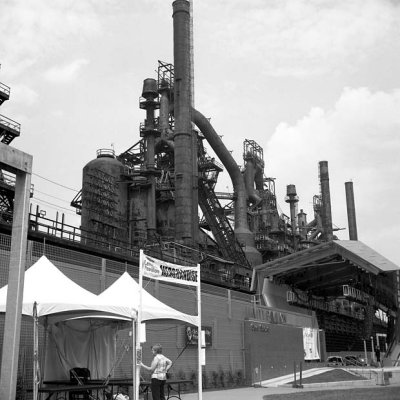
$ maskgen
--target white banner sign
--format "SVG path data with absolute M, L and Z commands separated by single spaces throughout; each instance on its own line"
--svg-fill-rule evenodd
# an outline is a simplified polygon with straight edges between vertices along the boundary
M 319 333 L 318 329 L 307 328 L 303 328 L 303 333 L 304 355 L 304 360 L 315 360 L 320 359 L 320 357 L 318 349 Z
M 141 267 L 142 269 L 142 275 L 152 279 L 194 286 L 198 286 L 200 281 L 198 274 L 199 274 L 199 267 L 193 267 L 183 266 L 166 262 L 143 254 Z

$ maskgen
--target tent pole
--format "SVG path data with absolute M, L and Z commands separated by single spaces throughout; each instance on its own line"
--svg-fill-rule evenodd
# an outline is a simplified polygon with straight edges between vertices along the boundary
M 144 254 L 142 249 L 140 250 L 139 265 L 139 304 L 137 316 L 136 329 L 136 344 L 135 348 L 136 356 L 136 366 L 135 364 L 136 372 L 135 395 L 134 400 L 139 400 L 140 378 L 140 365 L 142 361 L 140 334 L 142 315 L 142 297 L 143 275 L 143 269 L 142 265 L 143 261 L 143 256 Z M 140 359 L 137 358 L 139 354 Z
M 33 341 L 34 339 L 33 348 L 34 352 L 33 357 L 33 400 L 37 400 L 38 398 L 38 383 L 39 385 L 38 376 L 39 373 L 38 368 L 38 325 L 37 308 L 37 304 L 38 303 L 34 302 L 33 309 Z
M 136 353 L 136 339 L 137 333 L 135 321 L 136 320 L 132 319 L 132 369 L 133 389 L 133 400 L 138 400 L 139 398 L 136 391 L 137 383 L 136 371 L 137 369 L 136 364 L 137 366 Z
M 197 276 L 198 280 L 197 291 L 197 299 L 198 321 L 198 400 L 202 400 L 202 362 L 201 358 L 202 348 L 202 332 L 201 327 L 202 329 L 201 318 L 201 291 L 200 266 L 201 265 L 197 264 Z
M 45 380 L 46 363 L 47 353 L 48 333 L 47 328 L 48 330 L 48 318 L 46 315 L 44 325 L 44 342 L 43 351 L 41 359 L 42 371 L 41 380 Z

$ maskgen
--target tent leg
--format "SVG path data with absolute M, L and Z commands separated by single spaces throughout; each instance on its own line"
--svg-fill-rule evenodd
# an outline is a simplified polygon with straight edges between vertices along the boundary
M 34 351 L 33 358 L 33 400 L 37 400 L 38 398 L 39 374 L 38 351 L 38 326 L 37 309 L 37 305 L 35 301 L 33 309 L 33 341 L 34 339 L 33 347 Z
M 132 389 L 133 400 L 138 400 L 137 396 L 136 395 L 136 385 L 137 387 L 136 380 L 136 350 L 135 352 L 136 344 L 136 339 L 135 324 L 133 318 L 132 320 L 132 381 L 133 385 L 132 386 L 133 391 Z
M 201 358 L 202 350 L 202 337 L 201 310 L 201 298 L 200 275 L 200 266 L 201 265 L 197 264 L 197 274 L 199 282 L 198 281 L 197 292 L 197 300 L 198 322 L 198 400 L 202 400 L 202 362 Z

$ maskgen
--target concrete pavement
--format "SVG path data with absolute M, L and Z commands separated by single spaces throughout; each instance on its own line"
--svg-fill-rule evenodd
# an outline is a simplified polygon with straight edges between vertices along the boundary
M 365 388 L 366 386 L 375 387 L 379 386 L 379 382 L 376 378 L 372 379 L 351 381 L 331 382 L 308 384 L 304 384 L 302 388 L 293 388 L 288 382 L 293 382 L 293 375 L 288 375 L 261 382 L 261 386 L 240 388 L 221 390 L 204 390 L 202 396 L 203 400 L 262 400 L 264 396 L 278 394 L 290 394 L 300 392 L 326 390 Z M 400 386 L 400 377 L 400 367 L 390 368 L 374 369 L 375 374 L 385 371 L 390 371 L 392 378 L 388 386 Z M 303 374 L 303 378 L 313 375 L 325 372 L 332 368 L 317 368 L 319 369 L 310 370 Z M 198 400 L 198 393 L 185 393 L 180 397 L 184 400 Z
M 203 400 L 262 400 L 264 396 L 278 394 L 289 394 L 308 391 L 328 390 L 347 389 L 353 389 L 358 386 L 324 386 L 323 388 L 319 387 L 307 387 L 302 389 L 289 387 L 250 387 L 233 389 L 210 391 L 203 391 Z M 183 400 L 198 400 L 198 393 L 186 393 L 181 396 Z

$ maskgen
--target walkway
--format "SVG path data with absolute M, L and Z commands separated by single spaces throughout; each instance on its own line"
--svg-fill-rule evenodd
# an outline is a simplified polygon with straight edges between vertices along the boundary
M 294 388 L 288 383 L 293 381 L 293 374 L 277 378 L 260 382 L 262 386 L 220 390 L 211 390 L 203 391 L 203 400 L 262 400 L 264 396 L 278 394 L 289 394 L 308 391 L 347 389 L 362 388 L 366 386 L 377 386 L 377 379 L 367 380 L 362 380 L 335 382 L 330 382 L 310 384 L 305 384 L 303 388 Z M 390 368 L 363 368 L 363 372 L 367 374 L 369 370 L 374 371 L 375 374 L 383 374 L 383 372 L 391 372 L 391 379 L 390 386 L 400 386 L 400 367 L 394 367 Z M 303 371 L 303 378 L 332 370 L 332 368 L 326 367 Z M 186 393 L 182 395 L 182 400 L 198 400 L 198 393 Z

